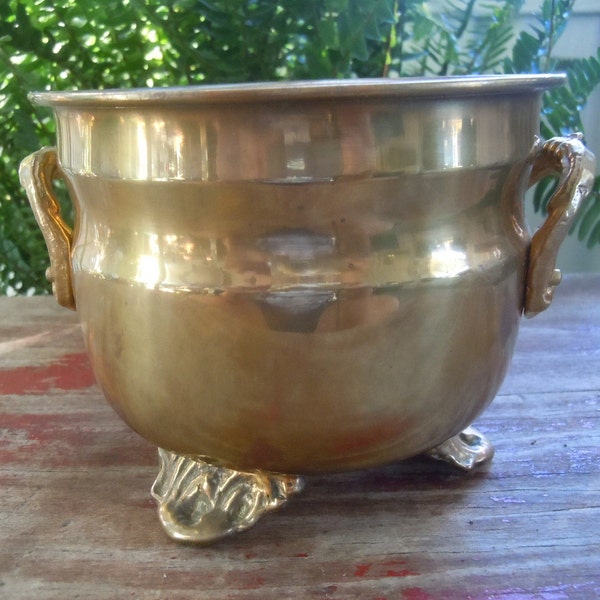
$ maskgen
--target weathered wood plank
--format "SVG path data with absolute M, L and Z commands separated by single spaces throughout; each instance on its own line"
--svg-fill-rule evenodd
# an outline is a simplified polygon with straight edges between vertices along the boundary
M 523 324 L 512 368 L 500 394 L 476 424 L 494 440 L 497 455 L 489 467 L 467 476 L 438 463 L 420 459 L 362 472 L 308 478 L 306 492 L 246 533 L 206 548 L 177 545 L 162 534 L 148 490 L 156 474 L 156 451 L 123 424 L 102 399 L 85 360 L 76 315 L 56 306 L 51 298 L 0 299 L 0 347 L 0 599 L 50 598 L 250 598 L 455 600 L 595 599 L 600 593 L 600 277 L 568 278 L 549 312 Z

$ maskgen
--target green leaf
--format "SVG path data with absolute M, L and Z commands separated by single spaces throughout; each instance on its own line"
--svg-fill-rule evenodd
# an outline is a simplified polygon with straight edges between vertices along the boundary
M 324 19 L 317 24 L 317 29 L 320 40 L 325 48 L 333 48 L 337 47 L 339 43 L 338 34 L 338 29 L 336 23 L 333 21 L 328 19 Z

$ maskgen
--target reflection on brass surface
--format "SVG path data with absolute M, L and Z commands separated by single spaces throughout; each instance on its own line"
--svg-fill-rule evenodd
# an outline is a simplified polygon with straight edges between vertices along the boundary
M 541 92 L 564 81 L 561 76 L 530 75 L 389 81 L 315 82 L 143 90 L 36 94 L 34 100 L 55 108 L 58 159 L 76 208 L 75 231 L 55 236 L 63 225 L 52 198 L 45 162 L 53 153 L 45 151 L 26 160 L 22 176 L 49 247 L 55 281 L 73 292 L 93 369 L 108 400 L 131 427 L 158 446 L 178 455 L 201 458 L 237 472 L 306 473 L 354 469 L 399 460 L 432 449 L 461 463 L 464 442 L 476 456 L 491 457 L 491 447 L 462 432 L 492 400 L 508 367 L 523 309 L 530 315 L 546 308 L 558 279 L 554 274 L 555 251 L 588 190 L 594 159 L 577 135 L 541 143 L 537 137 Z M 545 225 L 530 241 L 521 203 L 530 181 L 560 171 L 561 181 Z M 60 303 L 71 303 L 55 286 Z
M 546 309 L 551 303 L 555 287 L 560 283 L 561 275 L 555 264 L 560 246 L 571 228 L 582 204 L 592 189 L 595 175 L 595 157 L 585 146 L 582 134 L 576 133 L 564 138 L 553 138 L 542 145 L 541 152 L 534 164 L 530 184 L 535 183 L 549 174 L 560 175 L 559 185 L 548 206 L 548 217 L 545 223 L 533 237 L 529 257 L 530 262 L 527 279 L 526 290 L 525 315 L 530 317 Z
M 75 310 L 75 302 L 73 294 L 70 256 L 72 231 L 60 216 L 60 206 L 52 191 L 52 181 L 61 176 L 57 161 L 57 156 L 54 148 L 44 148 L 32 154 L 22 161 L 20 167 L 20 175 L 21 181 L 25 188 L 36 219 L 44 236 L 50 259 L 50 266 L 46 272 L 47 279 L 51 282 L 53 292 L 59 304 L 71 309 Z
M 490 461 L 493 457 L 494 449 L 490 441 L 482 434 L 478 430 L 471 426 L 426 453 L 429 457 L 446 462 L 465 471 L 470 471 L 483 464 Z
M 180 456 L 159 448 L 160 471 L 152 489 L 152 494 L 158 503 L 160 521 L 169 536 L 179 541 L 208 544 L 228 535 L 246 530 L 267 512 L 279 508 L 291 495 L 303 490 L 303 478 L 296 476 L 261 473 L 244 473 L 213 465 L 199 459 Z

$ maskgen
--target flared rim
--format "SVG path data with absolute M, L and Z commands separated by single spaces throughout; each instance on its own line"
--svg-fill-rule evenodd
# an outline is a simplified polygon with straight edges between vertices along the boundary
M 287 82 L 272 82 L 202 85 L 176 87 L 34 92 L 29 94 L 30 100 L 37 105 L 55 107 L 65 106 L 94 107 L 161 106 L 292 101 L 337 99 L 388 98 L 421 98 L 442 99 L 448 97 L 464 97 L 484 95 L 538 93 L 564 84 L 567 77 L 563 74 L 517 74 L 513 75 L 486 75 L 415 78 L 382 79 L 314 80 Z

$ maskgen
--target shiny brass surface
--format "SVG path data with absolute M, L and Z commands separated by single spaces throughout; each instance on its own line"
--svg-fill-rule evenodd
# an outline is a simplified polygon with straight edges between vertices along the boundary
M 25 162 L 24 181 L 49 245 L 55 282 L 72 288 L 94 371 L 107 399 L 134 430 L 173 455 L 196 457 L 238 472 L 304 473 L 352 469 L 390 462 L 431 450 L 461 463 L 466 446 L 475 464 L 492 456 L 482 437 L 457 437 L 493 399 L 508 367 L 523 310 L 532 315 L 548 306 L 556 279 L 553 268 L 558 245 L 589 188 L 594 159 L 578 136 L 541 142 L 537 137 L 542 91 L 563 81 L 563 77 L 530 75 L 365 82 L 318 82 L 175 89 L 36 94 L 33 100 L 54 107 L 58 127 L 57 156 L 76 208 L 75 232 L 53 237 L 63 226 L 54 204 L 38 201 L 50 197 L 48 168 L 31 166 L 54 160 L 48 151 Z M 529 182 L 550 172 L 561 172 L 561 184 L 551 204 L 550 217 L 531 243 L 521 204 Z M 72 305 L 67 295 L 57 290 L 59 302 Z
M 446 462 L 467 472 L 475 469 L 479 466 L 490 461 L 493 458 L 494 450 L 493 446 L 487 437 L 471 426 L 426 453 L 431 458 Z
M 152 494 L 158 504 L 159 519 L 166 533 L 174 540 L 199 544 L 209 544 L 229 535 L 243 531 L 251 527 L 265 514 L 282 506 L 290 497 L 303 489 L 305 483 L 301 477 L 260 472 L 246 473 L 214 465 L 201 459 L 181 456 L 159 448 L 160 472 L 152 488 Z
M 525 315 L 531 317 L 546 309 L 551 303 L 555 288 L 560 283 L 561 277 L 560 271 L 554 267 L 560 246 L 571 228 L 579 209 L 592 189 L 595 173 L 595 157 L 585 146 L 582 134 L 576 133 L 564 138 L 556 138 L 549 140 L 542 145 L 540 154 L 534 163 L 530 185 L 551 174 L 560 175 L 558 187 L 548 206 L 548 217 L 542 227 L 534 234 L 531 244 L 526 290 Z
M 50 260 L 50 266 L 46 272 L 46 277 L 52 285 L 52 290 L 59 304 L 73 310 L 75 309 L 75 302 L 73 294 L 70 256 L 72 235 L 70 227 L 65 223 L 60 214 L 60 206 L 52 191 L 52 181 L 62 176 L 58 163 L 55 148 L 43 148 L 29 156 L 20 163 L 20 179 L 26 190 L 34 215 L 46 242 Z

